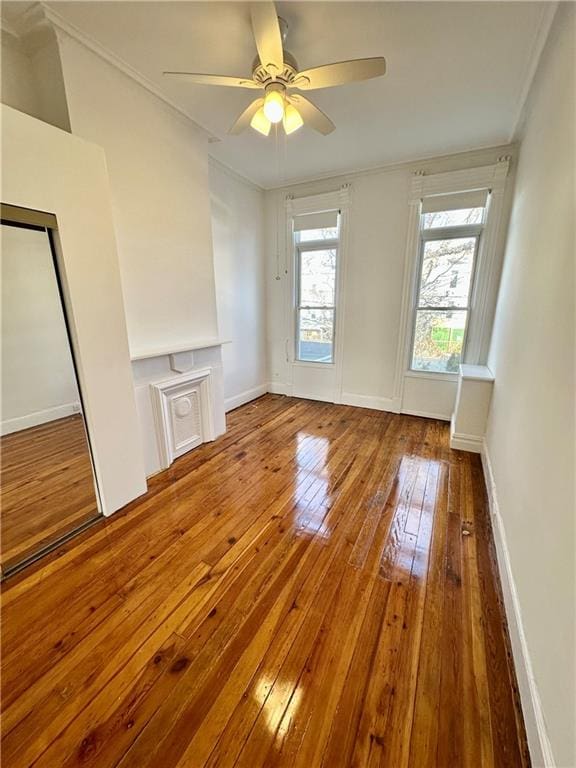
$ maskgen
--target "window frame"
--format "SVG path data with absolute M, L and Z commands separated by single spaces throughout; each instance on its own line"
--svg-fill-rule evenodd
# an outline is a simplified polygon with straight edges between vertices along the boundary
M 480 253 L 485 226 L 486 214 L 486 208 L 481 222 L 477 224 L 467 224 L 425 229 L 423 226 L 424 214 L 420 213 L 418 259 L 411 315 L 411 327 L 407 375 L 439 377 L 443 379 L 447 377 L 452 378 L 457 374 L 451 371 L 438 371 L 426 370 L 413 367 L 415 335 L 418 311 L 462 311 L 466 312 L 466 322 L 462 344 L 461 362 L 465 362 L 466 350 L 470 320 L 473 310 L 473 301 Z M 425 246 L 428 241 L 457 239 L 475 237 L 475 244 L 472 262 L 471 277 L 468 292 L 466 305 L 462 307 L 439 306 L 429 307 L 420 305 L 421 279 Z
M 422 209 L 426 198 L 441 195 L 453 195 L 478 190 L 486 190 L 488 194 L 484 220 L 484 228 L 477 259 L 472 300 L 472 312 L 469 318 L 465 363 L 484 365 L 487 361 L 493 325 L 510 208 L 510 190 L 509 171 L 515 155 L 507 154 L 493 158 L 490 153 L 486 153 L 487 164 L 461 168 L 457 170 L 436 172 L 418 168 L 412 173 L 407 196 L 407 223 L 404 250 L 404 274 L 400 307 L 399 333 L 391 401 L 391 407 L 400 412 L 417 412 L 421 415 L 439 415 L 444 419 L 455 390 L 458 374 L 410 371 L 412 331 L 412 309 L 416 300 L 416 276 L 418 261 Z M 424 412 L 421 406 L 427 402 Z
M 340 240 L 341 228 L 340 223 L 338 228 L 339 238 L 306 241 L 300 242 L 297 237 L 297 232 L 293 234 L 295 256 L 294 261 L 295 270 L 294 283 L 295 290 L 294 313 L 294 363 L 301 365 L 307 365 L 328 367 L 336 365 L 336 333 L 340 254 Z M 334 302 L 332 306 L 306 305 L 301 305 L 301 251 L 335 250 L 336 254 L 336 260 L 334 276 Z M 327 362 L 316 360 L 304 360 L 299 357 L 299 350 L 300 312 L 304 309 L 331 310 L 333 314 L 332 331 L 332 351 L 331 360 Z

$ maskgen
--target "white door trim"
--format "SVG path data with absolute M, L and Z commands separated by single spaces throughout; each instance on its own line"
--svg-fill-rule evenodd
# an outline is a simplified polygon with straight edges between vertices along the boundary
M 342 403 L 343 352 L 345 309 L 345 297 L 350 204 L 351 188 L 350 184 L 344 184 L 337 190 L 327 193 L 299 198 L 288 195 L 285 202 L 286 250 L 286 263 L 288 267 L 288 279 L 286 283 L 286 360 L 290 373 L 290 390 L 294 392 L 294 370 L 297 368 L 322 370 L 324 377 L 331 369 L 334 373 L 333 393 L 330 400 L 337 403 Z M 340 210 L 340 225 L 336 280 L 334 342 L 334 362 L 329 364 L 303 362 L 295 359 L 296 332 L 295 311 L 297 283 L 293 225 L 294 216 L 309 213 L 314 213 L 329 210 Z

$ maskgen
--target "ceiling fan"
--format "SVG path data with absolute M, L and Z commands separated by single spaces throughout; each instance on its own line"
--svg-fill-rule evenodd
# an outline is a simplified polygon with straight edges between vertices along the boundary
M 301 94 L 293 91 L 305 91 L 330 87 L 381 76 L 386 72 L 386 62 L 383 56 L 339 62 L 300 71 L 294 57 L 283 49 L 288 26 L 284 20 L 278 17 L 273 1 L 251 3 L 251 19 L 258 55 L 254 61 L 252 77 L 247 78 L 196 73 L 167 71 L 162 74 L 193 83 L 244 88 L 263 91 L 262 95 L 251 103 L 240 115 L 228 132 L 233 135 L 241 133 L 249 126 L 266 136 L 270 133 L 271 125 L 282 122 L 286 134 L 291 134 L 305 123 L 325 136 L 336 128 L 331 120 L 316 106 Z

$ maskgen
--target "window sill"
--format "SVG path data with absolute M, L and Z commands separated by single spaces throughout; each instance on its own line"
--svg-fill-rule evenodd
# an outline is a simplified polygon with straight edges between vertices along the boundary
M 312 361 L 306 361 L 294 360 L 292 364 L 299 367 L 303 367 L 318 368 L 319 366 L 326 369 L 335 368 L 335 363 L 320 362 Z
M 448 382 L 456 382 L 458 379 L 458 373 L 447 373 L 423 371 L 407 370 L 404 374 L 405 377 L 420 379 L 425 379 Z

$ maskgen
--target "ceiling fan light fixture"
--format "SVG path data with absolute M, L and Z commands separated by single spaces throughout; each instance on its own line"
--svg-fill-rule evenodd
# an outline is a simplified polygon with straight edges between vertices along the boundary
M 266 115 L 262 106 L 253 116 L 250 123 L 251 127 L 257 131 L 265 136 L 269 135 L 271 127 L 271 122 Z
M 305 122 L 308 127 L 323 135 L 329 135 L 336 128 L 331 120 L 311 101 L 300 94 L 291 93 L 295 88 L 301 91 L 318 90 L 379 77 L 386 73 L 386 60 L 380 56 L 336 62 L 301 71 L 295 59 L 283 46 L 286 41 L 287 23 L 279 17 L 273 0 L 260 0 L 250 4 L 251 24 L 257 51 L 257 56 L 252 63 L 252 77 L 173 71 L 165 71 L 164 75 L 195 84 L 232 87 L 259 90 L 261 97 L 245 107 L 228 132 L 232 135 L 238 135 L 250 125 L 266 137 L 270 134 L 272 124 L 282 123 L 286 134 L 294 133 Z
M 278 123 L 282 121 L 285 111 L 285 105 L 283 93 L 281 88 L 269 87 L 267 90 L 263 107 L 264 113 L 271 123 Z
M 304 121 L 296 108 L 291 104 L 287 104 L 284 115 L 283 122 L 284 129 L 286 134 L 289 135 L 297 130 L 302 126 Z

